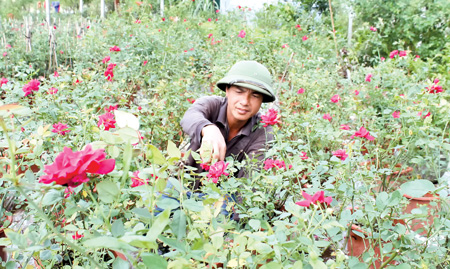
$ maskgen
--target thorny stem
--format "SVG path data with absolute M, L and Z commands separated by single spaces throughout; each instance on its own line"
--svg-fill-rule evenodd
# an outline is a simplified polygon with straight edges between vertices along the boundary
M 398 251 L 394 252 L 392 256 L 387 260 L 379 267 L 380 269 L 384 268 L 399 254 L 400 250 L 401 249 L 397 250 Z
M 51 221 L 38 205 L 32 200 L 32 198 L 27 195 L 20 185 L 16 185 L 16 189 L 26 198 L 28 202 L 38 213 L 43 219 L 54 234 L 59 238 L 66 244 L 72 248 L 80 253 L 81 253 L 85 252 L 80 248 L 68 240 L 64 237 L 55 229 L 54 225 Z M 101 265 L 96 262 L 90 255 L 86 255 L 87 258 L 98 268 L 102 268 Z

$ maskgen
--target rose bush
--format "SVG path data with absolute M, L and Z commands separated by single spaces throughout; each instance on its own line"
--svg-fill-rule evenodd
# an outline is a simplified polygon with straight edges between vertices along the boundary
M 0 244 L 7 245 L 9 260 L 1 265 L 25 267 L 28 260 L 34 260 L 44 268 L 71 267 L 199 268 L 221 264 L 231 268 L 264 266 L 278 268 L 357 268 L 376 264 L 378 259 L 370 247 L 361 257 L 353 257 L 346 247 L 353 223 L 359 225 L 370 242 L 383 245 L 380 259 L 390 258 L 408 268 L 418 265 L 448 267 L 448 182 L 443 175 L 447 170 L 449 147 L 448 126 L 450 112 L 448 74 L 437 70 L 433 61 L 424 57 L 418 58 L 401 45 L 377 55 L 364 55 L 370 67 L 355 62 L 358 46 L 348 48 L 342 29 L 347 26 L 347 13 L 341 14 L 342 6 L 335 2 L 337 55 L 328 17 L 308 12 L 295 5 L 272 5 L 254 15 L 247 7 L 237 8 L 226 15 L 216 13 L 211 1 L 179 1 L 166 8 L 161 19 L 157 2 L 126 2 L 119 17 L 112 14 L 102 21 L 82 19 L 76 35 L 72 30 L 71 15 L 63 14 L 57 29 L 51 28 L 57 39 L 57 70 L 48 69 L 48 26 L 33 23 L 33 52 L 27 52 L 20 21 L 12 20 L 2 24 L 9 47 L 2 50 L 8 54 L 0 60 L 1 94 L 1 199 L 16 202 L 8 214 L 20 214 L 29 225 L 6 229 L 7 239 L 1 239 Z M 261 125 L 273 125 L 275 136 L 272 146 L 264 150 L 265 161 L 248 160 L 240 164 L 232 158 L 201 166 L 207 171 L 197 174 L 184 165 L 186 138 L 178 123 L 190 104 L 203 95 L 224 94 L 213 86 L 235 61 L 252 58 L 266 65 L 273 75 L 277 103 L 262 105 Z M 409 201 L 403 194 L 424 195 L 424 191 L 440 195 L 439 207 L 422 207 L 409 213 L 402 210 Z M 366 31 L 377 43 L 387 26 L 367 22 L 355 31 Z M 410 223 L 431 216 L 435 216 L 425 235 L 411 229 Z M 238 169 L 244 169 L 249 178 L 236 178 Z

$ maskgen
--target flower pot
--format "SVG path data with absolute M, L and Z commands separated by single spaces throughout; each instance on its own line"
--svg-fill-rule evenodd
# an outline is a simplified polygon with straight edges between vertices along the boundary
M 406 194 L 403 196 L 409 199 L 409 203 L 405 209 L 404 213 L 410 214 L 414 208 L 419 208 L 425 204 L 428 208 L 428 212 L 435 211 L 439 210 L 440 206 L 439 200 L 439 196 L 436 196 L 430 193 L 426 193 L 424 197 L 412 197 Z M 424 230 L 419 235 L 425 235 L 428 233 L 428 229 L 426 228 L 433 224 L 434 218 L 437 217 L 437 214 L 430 214 L 429 212 L 427 220 L 415 219 L 408 223 L 410 229 L 417 232 L 420 228 Z M 437 206 L 432 206 L 430 202 L 437 202 Z
M 374 268 L 380 268 L 383 262 L 387 261 L 390 258 L 386 255 L 383 260 L 381 260 L 380 249 L 378 242 L 373 242 L 373 240 L 369 240 L 368 238 L 364 238 L 355 233 L 355 231 L 365 234 L 367 236 L 371 236 L 367 232 L 357 225 L 353 224 L 351 230 L 347 243 L 347 251 L 349 256 L 359 257 L 360 261 L 363 263 L 362 256 L 365 252 L 371 248 L 373 248 L 377 259 L 369 268 L 373 269 Z M 399 263 L 395 261 L 392 261 L 388 264 L 394 265 Z M 380 243 L 389 243 L 383 241 Z

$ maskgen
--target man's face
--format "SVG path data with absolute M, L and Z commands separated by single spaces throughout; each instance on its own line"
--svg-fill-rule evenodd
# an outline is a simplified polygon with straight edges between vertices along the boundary
M 226 96 L 228 100 L 227 113 L 228 122 L 230 125 L 237 124 L 244 124 L 259 111 L 263 100 L 263 95 L 260 93 L 250 89 L 238 86 L 233 85 L 228 87 L 226 91 Z

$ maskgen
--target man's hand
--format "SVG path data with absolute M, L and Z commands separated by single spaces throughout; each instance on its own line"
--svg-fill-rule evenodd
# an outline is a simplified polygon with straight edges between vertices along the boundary
M 226 144 L 223 136 L 219 129 L 216 125 L 208 125 L 202 128 L 202 143 L 200 149 L 200 155 L 204 163 L 210 163 L 214 159 L 222 162 L 225 158 L 226 150 Z

